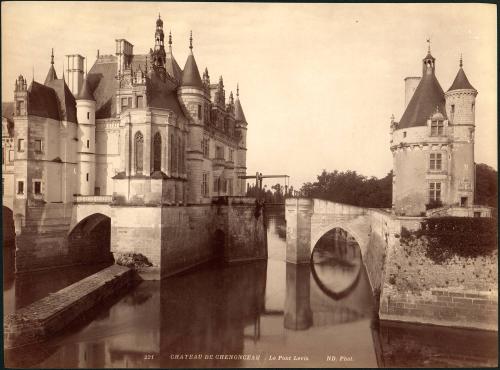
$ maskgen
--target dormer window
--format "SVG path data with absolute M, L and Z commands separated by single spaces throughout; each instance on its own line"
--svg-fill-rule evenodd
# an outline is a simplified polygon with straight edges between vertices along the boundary
M 441 120 L 432 120 L 431 123 L 431 136 L 440 136 L 444 134 L 444 122 Z

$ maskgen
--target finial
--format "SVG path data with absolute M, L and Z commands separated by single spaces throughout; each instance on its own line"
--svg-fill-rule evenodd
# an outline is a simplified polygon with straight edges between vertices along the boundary
M 189 48 L 191 49 L 191 53 L 193 48 L 192 42 L 193 40 L 192 33 L 192 29 L 190 32 L 190 44 Z
M 391 114 L 391 118 L 390 116 L 391 121 L 394 121 L 395 117 L 394 114 Z
M 237 93 L 236 91 L 236 96 L 239 97 L 239 83 L 237 83 L 237 91 L 236 89 Z
M 431 40 L 429 36 L 426 41 L 427 41 L 428 45 L 428 54 L 432 53 L 431 52 L 431 46 L 430 48 L 431 44 Z
M 172 43 L 172 38 L 171 29 L 169 32 L 169 39 L 168 43 L 171 47 Z
M 461 53 L 460 58 L 459 67 L 462 68 L 463 66 L 463 62 L 462 55 Z
M 54 52 L 52 47 L 51 56 L 51 63 L 53 66 L 54 62 Z
M 159 11 L 158 18 L 159 19 L 161 19 L 161 16 Z

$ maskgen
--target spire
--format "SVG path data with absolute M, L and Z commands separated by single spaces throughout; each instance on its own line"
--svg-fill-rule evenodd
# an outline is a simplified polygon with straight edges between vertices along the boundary
M 45 80 L 44 84 L 47 85 L 48 83 L 57 79 L 57 75 L 54 66 L 54 52 L 52 47 L 51 52 L 51 56 L 50 67 Z
M 430 56 L 431 52 L 431 49 L 430 44 L 431 46 L 431 41 L 430 37 L 427 38 L 428 48 L 428 53 Z
M 455 90 L 464 90 L 462 89 L 478 91 L 470 84 L 470 83 L 463 69 L 463 59 L 461 54 L 459 64 L 459 70 L 451 86 L 448 91 Z
M 435 59 L 432 55 L 431 53 L 430 42 L 430 37 L 426 40 L 428 44 L 428 51 L 426 56 L 424 57 L 423 62 L 423 77 L 427 74 L 434 74 L 435 70 Z
M 233 105 L 234 104 L 234 100 L 233 93 L 231 90 L 229 97 L 229 104 Z
M 241 104 L 239 97 L 239 84 L 237 84 L 237 96 L 235 102 L 235 109 L 234 107 L 235 117 L 236 121 L 242 123 L 247 123 Z
M 194 87 L 203 88 L 203 84 L 199 72 L 193 53 L 192 48 L 193 50 L 192 43 L 192 30 L 190 36 L 190 53 L 188 56 L 182 75 L 182 79 L 181 86 L 190 86 Z
M 192 40 L 193 41 L 192 33 L 192 29 L 190 32 L 190 40 L 189 38 L 190 42 L 190 46 L 189 47 L 191 54 L 194 52 L 192 50 L 193 48 Z

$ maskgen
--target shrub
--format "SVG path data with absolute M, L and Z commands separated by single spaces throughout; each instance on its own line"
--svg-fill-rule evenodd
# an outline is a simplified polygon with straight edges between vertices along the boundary
M 426 203 L 426 210 L 428 210 L 442 207 L 443 205 L 441 201 L 442 200 L 437 200 L 431 199 L 427 205 Z
M 149 267 L 153 265 L 147 258 L 147 257 L 139 253 L 129 252 L 131 253 L 125 253 L 119 254 L 116 258 L 116 264 L 134 269 L 139 269 L 145 267 Z
M 492 252 L 497 246 L 497 225 L 495 220 L 491 218 L 440 217 L 438 218 L 429 218 L 422 222 L 420 233 L 428 238 L 426 256 L 438 263 L 445 261 L 455 255 L 460 257 L 473 258 L 486 255 Z

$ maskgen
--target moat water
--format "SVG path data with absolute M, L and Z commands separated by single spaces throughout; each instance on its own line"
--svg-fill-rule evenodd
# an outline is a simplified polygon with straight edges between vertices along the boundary
M 310 265 L 299 266 L 286 263 L 286 228 L 283 209 L 275 208 L 266 211 L 269 260 L 232 266 L 206 265 L 193 271 L 161 281 L 144 281 L 128 293 L 94 312 L 42 345 L 5 354 L 5 366 L 10 367 L 70 368 L 247 367 L 432 367 L 497 366 L 497 334 L 492 332 L 378 322 L 372 292 L 356 242 L 337 231 L 326 234 L 313 251 Z M 4 314 L 7 314 L 97 271 L 105 266 L 73 268 L 14 277 L 12 272 L 13 254 L 4 248 Z

